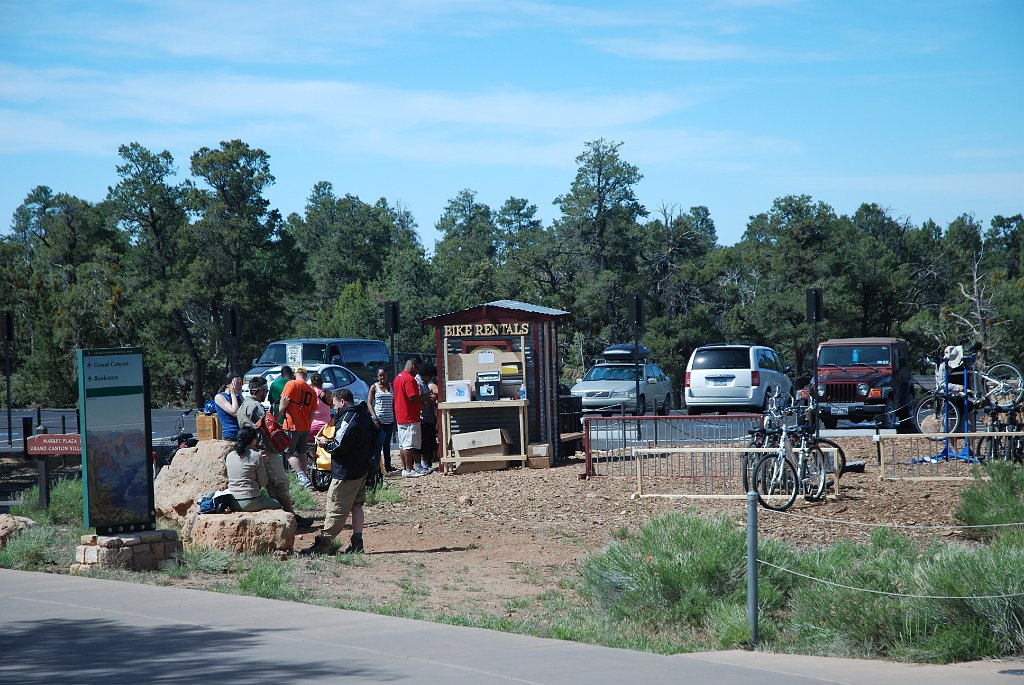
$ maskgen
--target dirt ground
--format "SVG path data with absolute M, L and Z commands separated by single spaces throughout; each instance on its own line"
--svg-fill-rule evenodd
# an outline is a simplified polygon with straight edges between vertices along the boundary
M 367 508 L 364 557 L 340 554 L 332 557 L 289 556 L 294 593 L 308 601 L 360 608 L 390 606 L 407 613 L 529 618 L 576 601 L 572 586 L 578 563 L 610 541 L 613 530 L 634 529 L 665 511 L 691 509 L 734 516 L 741 527 L 745 522 L 743 500 L 693 500 L 633 498 L 634 480 L 610 477 L 581 478 L 586 468 L 581 460 L 548 469 L 514 469 L 449 476 L 435 473 L 418 479 L 389 478 L 389 487 L 401 489 L 401 502 Z M 844 474 L 839 497 L 816 503 L 797 502 L 786 515 L 759 509 L 759 534 L 784 539 L 799 545 L 825 545 L 840 539 L 867 540 L 874 524 L 908 526 L 950 524 L 964 481 L 941 482 L 879 481 L 874 444 L 868 438 L 842 440 L 849 461 L 864 460 L 866 472 Z M 34 465 L 5 458 L 0 461 L 0 482 L 5 488 L 18 479 L 34 483 Z M 158 581 L 208 589 L 238 582 L 236 577 L 195 575 L 182 581 L 165 577 Z M 316 531 L 306 529 L 296 540 L 297 553 L 311 544 Z M 322 524 L 324 493 L 316 493 L 321 508 L 303 513 Z M 954 530 L 919 531 L 921 538 L 938 535 L 956 538 Z M 343 548 L 348 542 L 348 530 L 339 536 Z

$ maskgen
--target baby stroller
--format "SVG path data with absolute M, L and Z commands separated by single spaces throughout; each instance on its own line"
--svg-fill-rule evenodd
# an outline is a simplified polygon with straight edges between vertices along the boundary
M 322 438 L 330 442 L 334 437 L 335 429 L 334 425 L 329 423 L 322 427 L 312 442 L 311 451 L 307 460 L 307 474 L 316 490 L 322 492 L 328 490 L 331 481 L 332 463 L 331 454 L 321 445 L 317 439 Z
M 334 439 L 335 431 L 334 425 L 329 423 L 321 428 L 313 442 L 315 446 L 315 454 L 311 454 L 308 460 L 307 470 L 310 479 L 317 491 L 326 491 L 330 486 L 332 466 L 331 453 L 320 444 L 319 439 L 321 438 L 328 442 Z M 376 450 L 371 456 L 365 483 L 365 488 L 387 487 L 384 466 L 379 454 Z

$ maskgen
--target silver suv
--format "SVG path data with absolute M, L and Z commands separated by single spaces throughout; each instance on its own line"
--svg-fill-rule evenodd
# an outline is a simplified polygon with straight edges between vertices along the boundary
M 604 358 L 592 367 L 570 390 L 571 394 L 581 398 L 583 411 L 611 415 L 624 412 L 633 415 L 644 415 L 648 408 L 653 408 L 656 413 L 667 414 L 672 406 L 672 381 L 655 362 L 645 359 L 650 352 L 645 346 L 639 346 L 638 355 L 640 359 L 639 399 L 636 394 L 637 382 L 636 366 L 633 360 L 633 345 L 612 345 L 603 352 Z
M 791 369 L 784 366 L 778 354 L 771 347 L 742 344 L 716 344 L 703 346 L 694 350 L 687 364 L 685 379 L 684 399 L 689 414 L 694 415 L 704 412 L 735 410 L 763 411 L 767 405 L 769 391 L 783 399 L 784 404 L 792 400 L 793 394 L 792 382 L 788 375 Z

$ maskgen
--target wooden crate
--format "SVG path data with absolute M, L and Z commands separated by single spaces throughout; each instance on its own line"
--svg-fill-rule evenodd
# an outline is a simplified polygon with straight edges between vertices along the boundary
M 215 415 L 198 414 L 196 418 L 196 436 L 199 441 L 221 439 L 221 428 L 218 417 Z

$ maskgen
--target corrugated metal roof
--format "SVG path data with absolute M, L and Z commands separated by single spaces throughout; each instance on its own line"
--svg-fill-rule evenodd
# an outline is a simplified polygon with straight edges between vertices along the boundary
M 492 306 L 551 316 L 557 316 L 568 315 L 569 312 L 513 300 L 497 300 L 485 304 L 485 306 Z
M 425 318 L 421 322 L 425 324 L 432 324 L 439 321 L 446 321 L 456 317 L 487 308 L 502 309 L 521 312 L 546 317 L 556 318 L 568 316 L 569 312 L 540 306 L 513 300 L 498 300 L 465 309 Z

